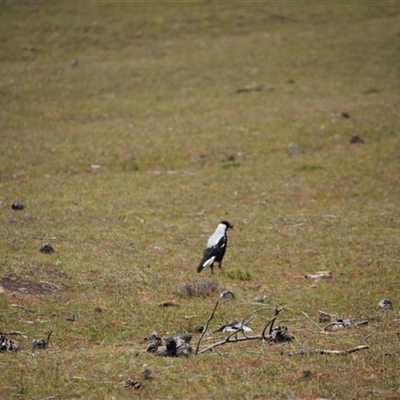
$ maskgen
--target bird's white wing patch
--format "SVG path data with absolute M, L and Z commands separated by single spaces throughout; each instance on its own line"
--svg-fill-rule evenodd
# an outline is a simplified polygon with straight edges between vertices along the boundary
M 210 258 L 203 264 L 203 267 L 206 267 L 210 265 L 214 262 L 215 258 L 215 256 L 214 256 Z

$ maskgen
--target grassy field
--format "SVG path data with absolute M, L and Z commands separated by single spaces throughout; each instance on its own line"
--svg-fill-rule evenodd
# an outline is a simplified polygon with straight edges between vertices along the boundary
M 133 397 L 159 399 L 395 399 L 400 397 L 400 314 L 399 185 L 400 167 L 400 35 L 398 2 L 234 2 L 207 1 L 194 3 L 74 2 L 38 2 L 0 1 L 0 124 L 0 286 L 0 331 L 20 346 L 19 352 L 0 352 L 0 399 L 124 399 Z M 202 345 L 208 345 L 225 336 L 210 331 L 265 306 L 250 324 L 257 334 L 273 315 L 276 306 L 286 306 L 275 323 L 288 327 L 296 339 L 289 343 L 269 345 L 254 341 L 224 345 L 211 352 L 187 358 L 162 358 L 146 352 L 146 337 L 155 329 L 163 338 L 193 331 L 194 325 L 205 324 L 222 290 L 233 290 L 237 299 L 220 303 Z M 223 271 L 195 273 L 207 240 L 222 219 L 232 223 Z M 352 320 L 368 320 L 368 324 L 325 333 L 318 319 L 319 310 Z M 219 289 L 209 295 L 182 297 L 184 286 L 211 279 Z M 307 353 L 310 349 L 347 350 L 363 344 L 370 348 L 344 355 Z M 48 350 L 31 352 L 31 340 L 45 337 L 53 329 Z M 304 277 L 319 271 L 330 271 L 333 278 L 314 281 Z M 394 309 L 382 310 L 377 303 L 384 298 L 392 300 Z M 47 241 L 56 252 L 45 255 L 38 250 Z M 25 209 L 17 212 L 10 207 L 15 200 L 25 203 Z M 125 387 L 128 379 L 141 383 L 141 388 Z M 142 377 L 144 368 L 153 371 L 153 380 Z M 263 306 L 253 300 L 258 296 L 266 296 Z M 193 334 L 192 344 L 196 346 L 200 334 Z

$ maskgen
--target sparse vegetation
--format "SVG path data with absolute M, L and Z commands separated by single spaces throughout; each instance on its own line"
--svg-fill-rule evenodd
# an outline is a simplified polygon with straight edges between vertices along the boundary
M 136 397 L 158 399 L 317 399 L 399 398 L 399 220 L 399 101 L 400 7 L 398 2 L 266 2 L 135 3 L 131 2 L 44 2 L 0 1 L 1 46 L 0 105 L 1 136 L 0 157 L 0 273 L 1 399 L 120 399 Z M 278 305 L 287 305 L 275 323 L 288 328 L 296 339 L 286 343 L 264 344 L 259 340 L 238 342 L 186 358 L 156 357 L 145 350 L 148 335 L 157 330 L 163 339 L 193 333 L 192 345 L 201 337 L 193 327 L 206 324 L 221 290 L 231 290 L 236 298 L 221 302 L 202 341 L 204 345 L 218 341 L 212 330 L 234 320 L 240 321 L 261 306 L 253 300 L 268 292 L 257 318 L 248 323 L 258 336 Z M 207 239 L 220 220 L 228 220 L 236 227 L 231 233 L 222 271 L 204 269 L 202 279 L 218 286 L 204 294 L 195 269 Z M 365 323 L 323 332 L 327 322 L 318 320 L 321 309 L 327 315 Z M 305 279 L 319 271 L 329 271 L 330 279 Z M 32 340 L 47 344 L 39 351 L 32 352 Z M 385 298 L 393 305 L 384 309 L 377 304 Z

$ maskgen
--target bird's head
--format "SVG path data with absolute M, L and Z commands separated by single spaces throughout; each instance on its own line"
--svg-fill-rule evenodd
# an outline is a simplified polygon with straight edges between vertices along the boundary
M 233 228 L 233 224 L 232 226 L 229 222 L 225 221 L 221 221 L 221 225 L 222 224 L 226 226 L 226 230 L 231 229 Z

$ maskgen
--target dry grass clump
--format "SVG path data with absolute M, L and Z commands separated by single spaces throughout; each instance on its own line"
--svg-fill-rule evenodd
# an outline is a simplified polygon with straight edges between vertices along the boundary
M 178 294 L 186 298 L 199 297 L 205 297 L 209 296 L 218 291 L 219 287 L 218 283 L 211 280 L 205 279 L 200 280 L 195 280 L 191 282 L 186 282 L 180 286 L 178 290 Z

